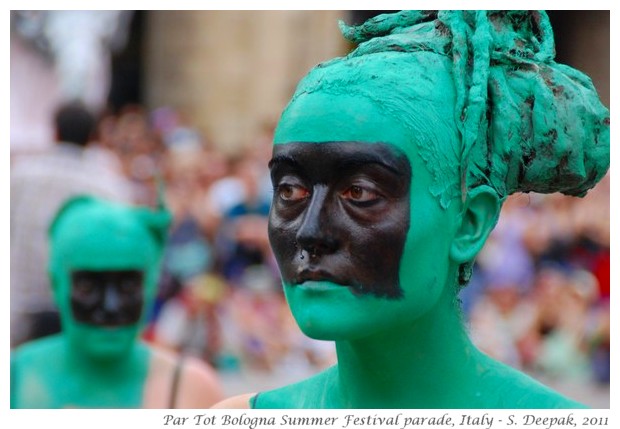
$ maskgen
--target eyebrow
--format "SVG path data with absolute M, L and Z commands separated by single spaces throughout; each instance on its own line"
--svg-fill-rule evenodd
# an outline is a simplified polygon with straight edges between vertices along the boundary
M 283 164 L 287 164 L 291 165 L 295 167 L 299 167 L 301 165 L 300 164 L 296 159 L 289 155 L 288 155 L 279 154 L 272 157 L 268 164 L 268 168 L 272 169 L 276 166 Z
M 397 175 L 403 172 L 398 167 L 398 163 L 401 161 L 399 157 L 389 154 L 386 159 L 385 153 L 380 154 L 364 152 L 356 152 L 343 155 L 341 159 L 337 159 L 335 167 L 338 169 L 350 169 L 363 166 L 370 164 L 375 164 Z M 302 168 L 302 164 L 297 158 L 287 154 L 275 154 L 268 164 L 269 169 L 273 169 L 281 165 L 288 165 L 294 168 Z M 329 149 L 326 153 L 331 152 Z
M 386 169 L 395 174 L 399 174 L 401 173 L 396 164 L 374 153 L 364 153 L 358 152 L 349 155 L 345 158 L 337 162 L 337 168 L 342 169 L 349 169 L 370 164 L 375 164 Z

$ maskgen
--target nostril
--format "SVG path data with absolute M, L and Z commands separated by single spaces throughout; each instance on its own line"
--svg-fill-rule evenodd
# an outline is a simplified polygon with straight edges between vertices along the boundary
M 307 246 L 309 247 L 300 250 L 299 257 L 302 261 L 303 260 L 307 258 L 311 261 L 315 259 L 316 259 L 319 254 L 323 254 L 325 252 L 319 252 L 316 247 L 312 246 Z
M 297 231 L 295 238 L 295 247 L 300 250 L 300 259 L 304 259 L 304 251 L 310 259 L 325 254 L 332 253 L 336 250 L 338 243 L 327 227 L 326 221 L 329 217 L 330 206 L 328 190 L 318 186 L 311 198 L 310 202 L 307 207 L 303 220 Z
M 297 240 L 299 251 L 300 249 L 300 259 L 304 259 L 307 255 L 311 260 L 319 256 L 332 253 L 338 248 L 337 241 L 328 235 L 323 234 L 310 238 L 306 237 Z

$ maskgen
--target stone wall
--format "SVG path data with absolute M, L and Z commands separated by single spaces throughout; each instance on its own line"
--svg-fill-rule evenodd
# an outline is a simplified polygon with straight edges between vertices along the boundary
M 313 66 L 321 61 L 346 53 L 347 47 L 337 28 L 337 20 L 346 18 L 346 13 L 339 11 L 152 11 L 147 14 L 144 60 L 145 103 L 150 109 L 162 106 L 170 106 L 177 109 L 213 143 L 227 152 L 235 152 L 252 143 L 252 139 L 268 124 L 275 123 L 299 79 Z

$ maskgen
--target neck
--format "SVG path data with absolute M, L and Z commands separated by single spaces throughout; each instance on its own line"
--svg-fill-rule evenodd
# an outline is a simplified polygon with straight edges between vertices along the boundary
M 121 355 L 110 358 L 97 358 L 89 356 L 85 356 L 83 352 L 75 349 L 66 341 L 65 346 L 66 365 L 75 374 L 79 374 L 84 377 L 88 377 L 91 381 L 98 381 L 104 383 L 115 383 L 119 380 L 131 379 L 143 372 L 141 369 L 147 363 L 146 356 L 148 353 L 146 346 L 140 342 L 133 344 L 131 348 Z
M 463 326 L 454 294 L 449 287 L 444 287 L 445 292 L 434 308 L 413 324 L 358 340 L 337 342 L 339 384 L 341 388 L 341 398 L 345 407 L 352 408 L 444 408 L 446 403 L 450 409 L 475 394 L 475 387 L 479 378 L 476 367 L 480 354 L 472 344 Z

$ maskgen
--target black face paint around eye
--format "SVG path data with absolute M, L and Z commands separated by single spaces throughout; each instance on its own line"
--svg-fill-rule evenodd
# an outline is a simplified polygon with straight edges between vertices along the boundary
M 76 321 L 82 323 L 96 326 L 109 327 L 125 326 L 137 323 L 140 319 L 144 302 L 143 271 L 135 270 L 97 271 L 83 270 L 76 270 L 71 273 L 71 310 Z
M 288 143 L 275 146 L 270 166 L 274 194 L 269 222 L 269 238 L 284 281 L 293 285 L 309 281 L 327 281 L 348 287 L 355 293 L 395 299 L 404 296 L 399 283 L 399 267 L 410 220 L 410 203 L 409 192 L 411 177 L 411 167 L 406 155 L 393 146 L 385 143 L 345 142 L 322 143 Z

